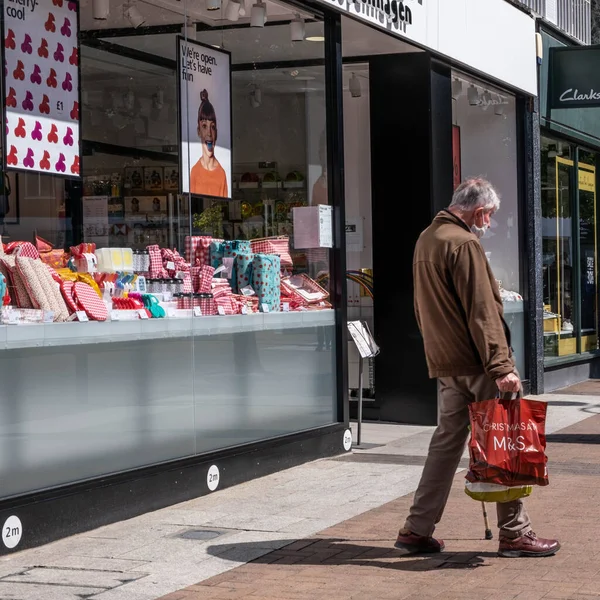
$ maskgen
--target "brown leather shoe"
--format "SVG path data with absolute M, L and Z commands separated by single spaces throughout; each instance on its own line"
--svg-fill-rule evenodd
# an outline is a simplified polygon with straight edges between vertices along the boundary
M 500 536 L 498 555 L 507 558 L 530 557 L 544 557 L 554 555 L 560 548 L 560 543 L 556 540 L 538 538 L 534 532 L 531 531 L 518 538 L 513 539 L 502 536 Z
M 398 535 L 397 540 L 395 544 L 395 548 L 402 550 L 404 554 L 431 553 L 438 553 L 443 551 L 445 547 L 444 541 L 431 537 L 419 536 L 410 532 L 403 533 L 402 530 Z

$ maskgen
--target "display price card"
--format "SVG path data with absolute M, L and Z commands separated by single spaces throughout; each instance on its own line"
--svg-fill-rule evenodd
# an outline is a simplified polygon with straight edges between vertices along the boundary
M 80 142 L 78 2 L 66 0 L 5 0 L 3 4 L 4 18 L 3 38 L 5 65 L 3 72 L 5 97 L 5 147 L 4 160 L 5 168 L 80 177 Z

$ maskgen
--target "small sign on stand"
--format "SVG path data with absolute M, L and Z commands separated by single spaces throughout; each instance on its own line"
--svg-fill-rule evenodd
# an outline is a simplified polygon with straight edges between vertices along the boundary
M 363 377 L 364 359 L 372 358 L 378 355 L 380 351 L 366 323 L 362 321 L 349 321 L 347 325 L 350 333 L 360 355 L 359 364 L 358 407 L 357 424 L 357 442 L 356 447 L 360 448 L 361 444 L 362 415 L 363 401 Z

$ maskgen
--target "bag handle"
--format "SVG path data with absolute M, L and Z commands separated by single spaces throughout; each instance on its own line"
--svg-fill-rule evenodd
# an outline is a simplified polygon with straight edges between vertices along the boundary
M 519 392 L 515 393 L 510 392 L 502 393 L 498 390 L 496 398 L 504 400 L 515 400 L 522 399 L 522 389 L 520 389 Z

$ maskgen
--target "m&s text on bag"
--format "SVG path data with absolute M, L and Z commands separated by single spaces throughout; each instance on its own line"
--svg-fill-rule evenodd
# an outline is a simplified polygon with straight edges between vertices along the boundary
M 501 438 L 494 436 L 493 439 L 493 444 L 494 450 L 522 451 L 525 450 L 525 439 L 523 436 L 519 436 L 515 439 L 505 436 Z

